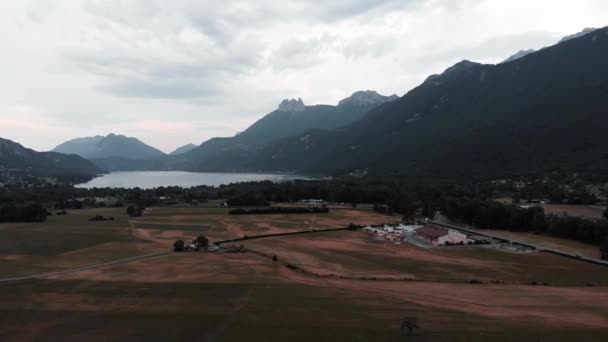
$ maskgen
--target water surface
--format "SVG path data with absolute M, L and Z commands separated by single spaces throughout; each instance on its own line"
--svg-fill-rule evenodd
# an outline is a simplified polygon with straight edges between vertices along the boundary
M 278 182 L 296 179 L 304 179 L 307 177 L 292 175 L 249 173 L 202 173 L 175 171 L 135 171 L 133 172 L 115 172 L 98 177 L 86 183 L 76 185 L 76 187 L 87 188 L 103 188 L 107 187 L 116 188 L 133 188 L 138 187 L 144 189 L 149 189 L 164 186 L 172 186 L 189 187 L 201 185 L 215 186 L 225 184 L 248 181 L 259 181 L 268 180 Z

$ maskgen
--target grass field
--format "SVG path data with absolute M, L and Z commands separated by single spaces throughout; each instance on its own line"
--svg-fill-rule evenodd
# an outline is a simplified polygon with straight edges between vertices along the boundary
M 570 216 L 579 216 L 591 218 L 603 218 L 603 212 L 606 208 L 601 206 L 589 205 L 577 205 L 555 204 L 543 204 L 541 205 L 547 214 L 554 214 L 561 215 L 565 213 Z
M 484 230 L 480 232 L 504 238 L 518 240 L 516 241 L 526 242 L 543 247 L 557 249 L 587 257 L 596 258 L 600 258 L 601 255 L 599 246 L 588 244 L 583 242 L 545 235 L 538 235 L 533 233 L 521 232 L 513 232 L 502 230 Z
M 422 327 L 411 340 L 426 341 L 602 341 L 608 337 L 608 292 L 604 286 L 579 287 L 584 280 L 607 284 L 607 269 L 542 254 L 516 254 L 480 248 L 465 247 L 426 249 L 375 241 L 366 233 L 345 231 L 246 241 L 249 248 L 279 255 L 280 261 L 288 261 L 321 274 L 384 276 L 391 278 L 411 277 L 418 281 L 347 279 L 311 276 L 254 253 L 226 254 L 176 253 L 128 263 L 36 280 L 0 284 L 0 341 L 62 340 L 165 341 L 185 340 L 209 341 L 400 341 L 399 324 L 403 317 L 415 316 Z M 89 233 L 96 238 L 48 238 L 48 245 L 15 251 L 8 243 L 0 256 L 5 271 L 10 258 L 17 265 L 32 269 L 36 267 L 66 267 L 167 249 L 176 238 L 202 233 L 190 227 L 204 227 L 204 234 L 217 237 L 273 231 L 291 231 L 299 227 L 333 227 L 362 221 L 389 222 L 394 220 L 368 211 L 340 210 L 323 217 L 312 218 L 308 215 L 227 216 L 224 209 L 204 208 L 154 208 L 148 214 L 133 221 L 133 229 L 120 209 L 104 211 L 103 215 L 117 217 L 115 222 L 87 222 L 88 218 L 102 211 L 83 211 L 62 217 L 52 217 L 46 224 L 0 225 L 0 237 L 7 231 L 21 229 L 34 235 L 38 232 L 72 236 Z M 552 286 L 537 286 L 506 284 L 467 284 L 470 279 L 488 280 L 495 279 L 525 284 L 530 280 L 550 282 Z
M 69 211 L 68 215 L 62 216 L 50 216 L 45 223 L 12 223 L 0 224 L 0 273 L 1 277 L 24 275 L 40 272 L 57 270 L 138 255 L 141 254 L 142 240 L 132 234 L 124 207 L 110 209 L 80 210 Z M 103 215 L 107 217 L 114 217 L 115 221 L 102 221 L 92 222 L 87 219 L 96 215 Z
M 318 274 L 353 277 L 369 277 L 403 279 L 445 282 L 468 282 L 472 280 L 487 282 L 497 281 L 514 284 L 546 283 L 556 285 L 574 285 L 597 284 L 608 285 L 608 267 L 605 267 L 544 253 L 517 253 L 476 246 L 458 246 L 443 248 L 422 248 L 409 244 L 396 245 L 392 243 L 375 240 L 374 235 L 362 232 L 329 232 L 317 234 L 313 236 L 279 237 L 244 242 L 246 247 L 270 255 L 277 255 L 280 259 Z

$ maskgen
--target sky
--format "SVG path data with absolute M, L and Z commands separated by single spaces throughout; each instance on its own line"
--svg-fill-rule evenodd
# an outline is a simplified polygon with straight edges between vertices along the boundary
M 538 48 L 554 44 L 563 36 L 578 32 L 587 27 L 608 26 L 608 1 L 602 0 L 287 0 L 214 1 L 194 0 L 0 0 L 0 136 L 40 151 L 47 151 L 68 139 L 113 133 L 133 136 L 166 152 L 188 143 L 199 144 L 212 137 L 234 135 L 276 108 L 282 99 L 301 97 L 306 104 L 334 104 L 358 90 L 374 90 L 386 95 L 395 93 L 401 96 L 419 84 L 429 75 L 439 73 L 463 59 L 484 63 L 498 63 L 521 49 Z

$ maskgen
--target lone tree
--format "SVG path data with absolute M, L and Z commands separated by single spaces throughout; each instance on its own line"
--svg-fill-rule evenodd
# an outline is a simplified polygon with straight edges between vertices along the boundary
M 402 320 L 401 325 L 401 332 L 402 336 L 406 335 L 405 331 L 407 330 L 407 336 L 411 336 L 413 331 L 413 329 L 417 329 L 421 328 L 417 325 L 417 321 L 416 317 L 407 317 Z
M 141 206 L 137 205 L 129 205 L 126 210 L 129 217 L 137 217 L 142 215 L 143 210 Z
M 603 243 L 602 243 L 600 247 L 601 255 L 602 259 L 607 260 L 608 260 L 608 237 L 606 238 L 605 238 Z
M 608 220 L 608 206 L 605 211 L 603 213 L 604 218 L 607 218 Z
M 183 240 L 178 240 L 173 244 L 174 252 L 183 252 L 185 247 L 185 244 Z
M 277 262 L 278 258 L 276 255 L 273 255 L 272 260 L 273 262 Z

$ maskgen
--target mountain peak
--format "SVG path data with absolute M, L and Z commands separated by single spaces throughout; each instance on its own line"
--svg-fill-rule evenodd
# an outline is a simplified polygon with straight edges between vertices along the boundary
M 395 94 L 389 96 L 385 96 L 380 94 L 375 91 L 371 90 L 367 90 L 365 91 L 359 91 L 355 92 L 349 97 L 342 100 L 338 103 L 338 106 L 350 105 L 359 106 L 363 106 L 376 105 L 392 101 L 399 97 Z
M 152 147 L 145 144 L 137 139 L 118 134 L 111 133 L 106 136 L 98 136 L 73 139 L 59 145 L 51 151 L 62 153 L 76 154 L 85 158 L 94 159 L 109 158 L 114 157 L 139 160 L 162 157 L 164 153 Z
M 306 107 L 305 106 L 301 98 L 296 99 L 286 99 L 281 102 L 278 108 L 279 111 L 286 112 L 297 112 L 304 111 Z
M 441 74 L 434 74 L 429 76 L 423 83 L 427 83 L 436 85 L 440 84 L 445 80 L 457 77 L 468 71 L 474 67 L 481 65 L 480 63 L 472 62 L 468 60 L 463 60 L 455 64 L 447 69 Z

